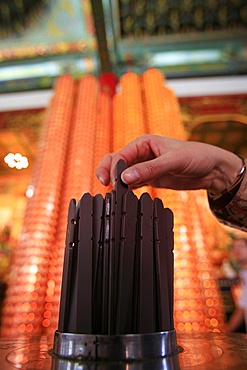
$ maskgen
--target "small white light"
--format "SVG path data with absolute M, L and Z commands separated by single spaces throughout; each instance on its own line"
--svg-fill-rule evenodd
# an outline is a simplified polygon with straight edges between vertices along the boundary
M 28 161 L 22 161 L 22 168 L 27 168 L 29 164 L 28 165 Z
M 20 170 L 24 167 L 22 167 L 22 163 L 19 161 L 20 162 L 16 162 L 15 165 L 16 169 Z
M 14 156 L 15 161 L 19 162 L 20 161 L 22 160 L 22 155 L 20 153 L 16 153 Z
M 7 163 L 10 168 L 15 168 L 16 163 L 14 163 L 16 162 L 12 160 Z
M 14 154 L 13 153 L 9 153 L 5 156 L 4 160 L 6 164 L 7 163 L 8 165 L 9 162 L 14 160 Z
M 28 198 L 32 198 L 34 194 L 34 186 L 33 185 L 29 185 L 26 191 L 26 197 Z
M 27 157 L 23 156 L 19 153 L 14 154 L 12 153 L 8 153 L 10 154 L 6 155 L 4 159 L 5 163 L 7 163 L 10 168 L 15 168 L 19 170 L 25 168 L 27 168 L 29 164 L 28 161 Z

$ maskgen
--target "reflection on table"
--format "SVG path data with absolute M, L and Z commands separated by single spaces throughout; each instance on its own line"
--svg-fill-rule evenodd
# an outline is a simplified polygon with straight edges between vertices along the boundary
M 96 362 L 90 361 L 80 362 L 74 362 L 63 359 L 59 359 L 52 354 L 53 342 L 53 337 L 39 336 L 41 337 L 34 337 L 28 336 L 16 338 L 0 338 L 0 367 L 5 370 L 22 369 L 63 370 L 110 370 L 114 369 L 125 370 L 153 370 L 157 369 L 162 370 L 212 370 L 225 369 L 223 370 L 237 369 L 241 370 L 247 368 L 247 335 L 234 333 L 230 335 L 214 333 L 206 333 L 208 334 L 189 335 L 187 334 L 178 336 L 178 345 L 183 349 L 178 355 L 161 359 L 155 359 L 142 362 L 122 363 Z

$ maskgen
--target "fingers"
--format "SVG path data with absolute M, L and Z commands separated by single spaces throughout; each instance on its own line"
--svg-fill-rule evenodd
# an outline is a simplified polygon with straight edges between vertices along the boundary
M 124 160 L 129 168 L 122 173 L 122 180 L 131 187 L 136 187 L 158 182 L 156 180 L 170 172 L 171 173 L 178 173 L 181 169 L 183 161 L 179 160 L 179 157 L 184 157 L 184 153 L 185 149 L 181 151 L 180 146 L 183 145 L 178 141 L 173 139 L 152 135 L 143 135 L 130 143 L 117 153 L 110 153 L 103 158 L 96 172 L 97 175 L 102 184 L 107 185 L 111 182 L 114 184 L 115 178 L 115 168 L 117 163 L 120 159 Z M 175 151 L 177 155 L 174 156 Z
M 178 166 L 180 166 L 178 160 L 174 160 L 172 153 L 168 152 L 163 154 L 156 158 L 139 163 L 133 165 L 125 170 L 122 174 L 122 180 L 128 185 L 132 187 L 138 187 L 146 185 L 154 185 L 160 187 L 165 186 L 170 176 L 174 180 L 175 177 L 172 174 L 176 175 L 179 170 Z M 169 177 L 166 176 L 169 174 Z
M 96 174 L 102 184 L 107 185 L 111 182 L 114 184 L 115 178 L 115 169 L 117 162 L 122 158 L 126 163 L 129 166 L 135 163 L 141 162 L 153 158 L 153 153 L 151 152 L 148 139 L 150 135 L 144 135 L 136 139 L 128 144 L 121 150 L 117 153 L 111 153 L 106 155 L 102 160 L 96 171 Z
M 123 172 L 122 179 L 125 183 L 131 186 L 141 186 L 149 182 L 154 181 L 154 179 L 162 174 L 162 158 L 155 158 L 159 157 L 163 147 L 167 145 L 165 140 L 165 138 L 154 135 L 147 134 L 137 138 L 128 144 L 121 150 L 117 153 L 111 153 L 106 155 L 102 160 L 96 172 L 97 176 L 103 185 L 108 185 L 111 181 L 114 185 L 115 177 L 115 168 L 117 163 L 120 159 L 124 160 L 129 168 Z
M 114 181 L 115 175 L 115 167 L 118 161 L 122 159 L 126 162 L 127 166 L 132 168 L 133 165 L 138 164 L 142 165 L 143 162 L 147 161 L 146 166 L 149 166 L 147 162 L 156 157 L 156 156 L 152 148 L 152 143 L 155 147 L 155 143 L 157 140 L 158 136 L 148 134 L 139 137 L 134 140 L 128 144 L 121 150 L 112 157 L 112 162 L 110 172 L 111 179 Z M 129 173 L 124 171 L 125 175 L 122 176 L 122 180 L 127 184 L 129 184 L 140 181 L 139 176 L 139 171 L 135 172 L 135 166 Z M 152 164 L 149 165 L 152 167 Z
M 124 182 L 129 185 L 141 186 L 150 182 L 154 181 L 156 177 L 160 176 L 159 166 L 159 162 L 161 162 L 161 158 L 156 159 L 134 165 L 130 167 L 123 172 L 121 177 L 123 181 Z
M 117 162 L 121 159 L 125 160 L 126 163 L 129 164 L 125 157 L 119 153 L 110 153 L 106 155 L 105 155 L 102 160 L 97 169 L 96 170 L 96 175 L 101 183 L 106 186 L 110 184 L 110 183 L 114 184 L 115 180 L 115 174 L 116 166 Z
M 101 162 L 96 170 L 96 175 L 101 183 L 106 186 L 110 184 L 110 171 L 112 162 L 112 158 L 114 154 L 115 153 L 110 153 L 103 157 L 103 158 Z

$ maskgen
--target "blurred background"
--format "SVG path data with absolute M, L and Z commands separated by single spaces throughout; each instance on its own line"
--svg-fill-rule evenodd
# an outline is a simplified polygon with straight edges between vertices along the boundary
M 94 1 L 84 0 L 0 0 L 0 293 L 3 335 L 15 335 L 19 333 L 40 333 L 48 328 L 52 331 L 56 326 L 56 319 L 49 321 L 53 306 L 46 289 L 51 291 L 53 286 L 50 267 L 43 272 L 42 268 L 46 263 L 50 266 L 52 259 L 51 254 L 56 252 L 48 245 L 49 264 L 45 255 L 38 261 L 28 264 L 29 255 L 23 246 L 23 230 L 37 215 L 25 220 L 27 205 L 32 195 L 32 181 L 40 176 L 36 163 L 40 163 L 38 157 L 46 145 L 44 127 L 51 118 L 47 112 L 51 109 L 55 83 L 61 77 L 70 75 L 75 82 L 91 74 L 97 78 L 103 73 L 114 73 L 117 79 L 129 72 L 139 75 L 152 66 L 162 72 L 166 85 L 174 91 L 178 100 L 186 139 L 205 142 L 217 145 L 247 157 L 247 4 L 245 0 L 139 0 Z M 218 311 L 213 312 L 211 303 L 210 317 L 224 317 L 223 322 L 227 321 L 234 309 L 238 285 L 238 267 L 230 253 L 232 238 L 243 234 L 234 230 L 217 225 L 217 232 L 211 223 L 207 228 L 208 255 L 216 284 L 208 287 L 208 298 L 216 287 L 219 293 Z M 208 325 L 203 317 L 205 326 L 191 325 L 201 320 L 200 309 L 194 309 L 194 318 L 186 307 L 177 309 L 179 313 L 176 317 L 178 331 L 216 329 L 224 326 L 211 320 Z M 29 276 L 23 269 L 22 295 L 18 296 L 12 287 L 22 278 L 15 273 L 22 263 L 30 267 Z M 39 302 L 39 292 L 43 273 L 46 277 L 43 300 Z M 57 156 L 56 151 L 61 149 L 54 135 L 51 156 Z M 52 172 L 46 179 L 48 185 L 52 182 Z M 66 99 L 68 85 L 62 87 Z M 41 242 L 45 237 L 42 232 L 37 237 Z M 22 254 L 16 257 L 18 247 Z M 48 189 L 44 196 L 50 198 Z M 34 288 L 28 291 L 30 282 Z M 24 295 L 29 291 L 32 296 Z M 58 128 L 58 134 L 64 129 Z M 208 222 L 205 217 L 201 222 Z M 13 308 L 18 303 L 18 309 Z

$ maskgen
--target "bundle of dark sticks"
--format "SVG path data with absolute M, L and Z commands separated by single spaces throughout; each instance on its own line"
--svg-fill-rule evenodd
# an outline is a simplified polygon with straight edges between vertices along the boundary
M 153 201 L 148 193 L 143 193 L 140 199 L 121 181 L 121 173 L 126 167 L 125 162 L 121 160 L 117 163 L 116 172 L 116 184 L 114 189 L 103 198 L 99 193 L 93 197 L 89 193 L 85 193 L 77 205 L 75 199 L 70 200 L 63 271 L 58 331 L 62 333 L 95 334 L 104 334 L 108 335 L 138 333 L 149 333 L 174 330 L 173 313 L 173 283 L 174 277 L 173 242 L 173 212 L 168 208 L 164 208 L 161 200 L 156 197 Z

